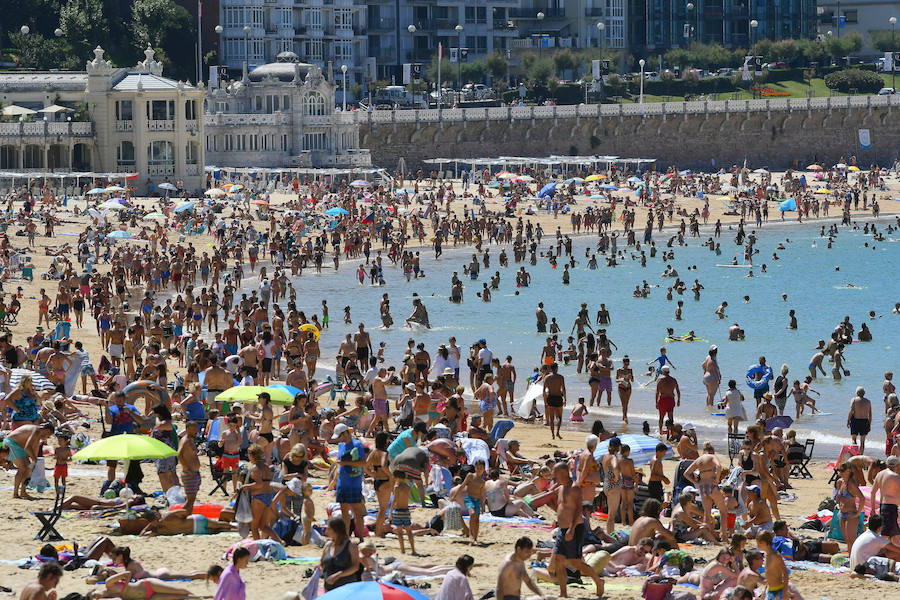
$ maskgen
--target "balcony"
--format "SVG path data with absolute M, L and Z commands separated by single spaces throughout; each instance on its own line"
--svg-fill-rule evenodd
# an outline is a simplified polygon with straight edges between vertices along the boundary
M 515 22 L 512 22 L 505 19 L 495 19 L 492 23 L 492 29 L 495 31 L 513 31 L 517 29 Z M 510 23 L 512 23 L 513 27 L 510 27 Z
M 92 122 L 51 122 L 39 121 L 28 123 L 0 123 L 0 137 L 49 137 L 53 136 L 76 137 L 90 137 L 94 135 Z
M 396 22 L 394 19 L 390 19 L 382 18 L 383 19 L 371 20 L 368 23 L 368 28 L 370 32 L 381 31 L 394 31 L 395 29 Z
M 508 10 L 509 18 L 514 19 L 537 20 L 537 12 L 543 12 L 546 18 L 559 18 L 565 16 L 565 8 L 548 8 L 543 10 L 535 8 L 512 8 Z
M 175 166 L 171 163 L 161 163 L 157 164 L 148 164 L 148 176 L 174 176 L 175 172 Z
M 600 17 L 604 16 L 604 12 L 602 8 L 594 7 L 590 7 L 585 9 L 585 16 L 590 17 Z
M 185 175 L 190 176 L 195 176 L 200 175 L 200 169 L 199 165 L 195 164 L 186 164 L 185 169 Z
M 185 120 L 185 127 L 187 131 L 193 135 L 199 130 L 199 124 L 198 120 L 194 119 Z
M 117 120 L 115 123 L 115 130 L 118 132 L 129 132 L 133 131 L 133 120 Z
M 205 127 L 218 126 L 228 127 L 243 126 L 282 125 L 286 125 L 290 123 L 290 115 L 286 113 L 258 114 L 248 114 L 244 113 L 236 114 L 231 114 L 218 113 L 204 116 L 204 123 Z
M 416 48 L 409 51 L 409 58 L 413 60 L 426 61 L 431 59 L 437 53 L 437 49 L 425 48 Z
M 151 131 L 174 131 L 174 120 L 148 120 L 148 129 Z

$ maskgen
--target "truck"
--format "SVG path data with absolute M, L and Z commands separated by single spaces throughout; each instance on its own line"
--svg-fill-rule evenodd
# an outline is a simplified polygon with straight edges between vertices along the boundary
M 427 108 L 426 100 L 422 94 L 413 94 L 407 90 L 404 86 L 395 85 L 391 85 L 377 91 L 373 100 L 375 105 L 378 107 L 392 108 L 397 105 L 402 108 Z

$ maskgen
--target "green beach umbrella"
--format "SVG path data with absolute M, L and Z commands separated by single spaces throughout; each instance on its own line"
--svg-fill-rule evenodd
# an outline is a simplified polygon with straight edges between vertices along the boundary
M 98 461 L 107 460 L 135 460 L 165 458 L 178 455 L 177 451 L 166 444 L 149 436 L 133 434 L 122 434 L 105 438 L 95 441 L 73 455 L 73 459 Z
M 281 404 L 288 405 L 293 403 L 293 396 L 288 392 L 282 389 L 259 386 L 234 386 L 216 396 L 216 401 L 221 402 L 225 401 L 232 402 L 247 403 L 256 402 L 258 394 L 265 392 L 269 393 L 272 404 Z

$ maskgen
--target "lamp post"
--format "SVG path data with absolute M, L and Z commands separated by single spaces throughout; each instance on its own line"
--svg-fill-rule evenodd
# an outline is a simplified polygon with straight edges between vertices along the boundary
M 346 112 L 346 76 L 348 68 L 346 64 L 342 64 L 341 69 L 343 82 L 342 95 L 342 112 Z
M 644 59 L 639 59 L 640 73 L 640 90 L 639 103 L 641 106 L 641 111 L 643 114 L 643 108 L 644 98 L 643 94 L 644 80 L 644 68 L 646 63 Z
M 689 46 L 692 37 L 693 31 L 693 17 L 692 13 L 695 7 L 692 2 L 687 2 L 686 6 L 688 25 L 688 44 Z
M 244 37 L 245 41 L 245 48 L 244 46 L 245 54 L 245 59 L 247 63 L 249 70 L 249 42 L 248 40 L 251 29 L 249 25 L 245 25 L 243 28 Z
M 461 24 L 457 24 L 454 29 L 456 31 L 458 39 L 457 48 L 458 79 L 457 84 L 457 92 L 461 91 L 461 61 L 462 55 L 461 48 L 461 34 L 464 28 Z
M 222 63 L 222 47 L 221 36 L 224 30 L 224 28 L 220 25 L 216 25 L 214 30 L 218 37 L 216 50 L 217 60 L 220 66 Z
M 62 29 L 60 28 L 56 28 L 54 31 L 54 35 L 57 37 L 62 37 L 64 33 Z
M 598 46 L 600 50 L 600 60 L 603 60 L 604 37 L 605 23 L 602 21 L 598 21 L 596 25 L 598 32 Z M 604 84 L 602 68 L 602 62 L 601 62 L 600 85 L 600 102 L 602 105 L 604 93 Z
M 539 58 L 543 59 L 542 58 L 543 38 L 542 28 L 542 24 L 539 28 Z M 546 15 L 542 12 L 538 12 L 536 16 L 537 19 L 540 25 L 544 19 Z
M 889 20 L 891 25 L 892 37 L 892 43 L 891 47 L 892 55 L 891 65 L 892 69 L 892 89 L 896 92 L 895 81 L 895 75 L 897 68 L 897 66 L 894 59 L 897 55 L 896 47 L 895 34 L 895 28 L 897 21 L 896 17 L 892 16 Z
M 749 24 L 751 29 L 750 44 L 751 50 L 755 43 L 754 39 L 756 35 L 756 31 L 759 24 L 757 20 L 753 18 Z M 753 79 L 753 86 L 755 89 L 756 77 L 756 58 L 755 55 L 752 59 L 754 64 L 752 65 Z M 756 96 L 756 92 L 754 88 L 753 95 L 754 100 Z
M 416 33 L 417 29 L 414 24 L 410 24 L 407 29 L 411 37 L 410 42 L 411 46 L 409 59 L 411 63 L 415 59 L 414 55 L 415 49 L 414 34 Z
M 30 33 L 30 29 L 28 25 L 24 25 L 20 27 L 20 31 L 22 35 L 27 35 Z

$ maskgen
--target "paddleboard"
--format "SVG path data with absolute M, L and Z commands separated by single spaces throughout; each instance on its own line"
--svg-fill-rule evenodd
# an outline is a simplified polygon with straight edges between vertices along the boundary
M 712 415 L 710 416 L 724 416 L 727 414 L 724 412 L 715 412 L 710 414 Z
M 823 416 L 830 416 L 834 414 L 830 412 L 817 412 L 819 413 L 814 413 L 807 415 L 810 416 L 816 417 Z
M 743 265 L 720 264 L 719 264 L 714 265 L 717 267 L 726 268 L 754 268 L 754 266 L 749 264 Z
M 525 394 L 517 407 L 516 412 L 519 416 L 526 419 L 530 417 L 536 400 L 543 397 L 543 384 L 537 383 L 529 386 Z

